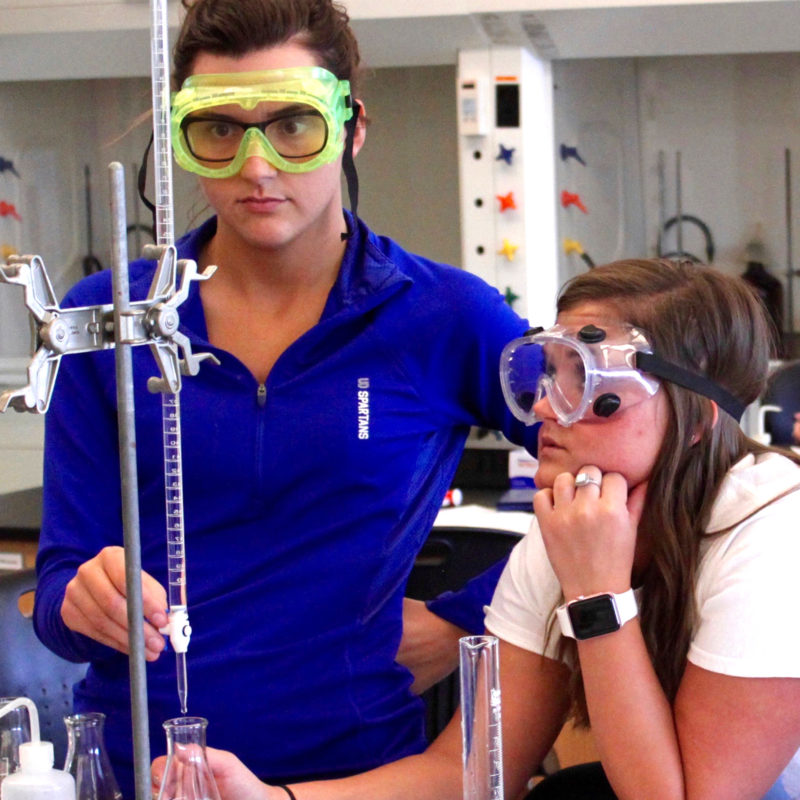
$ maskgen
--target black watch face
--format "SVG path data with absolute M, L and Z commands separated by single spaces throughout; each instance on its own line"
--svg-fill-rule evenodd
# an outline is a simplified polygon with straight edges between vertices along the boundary
M 568 612 L 576 639 L 586 639 L 617 631 L 621 628 L 617 615 L 615 603 L 610 595 L 605 594 L 599 596 L 576 601 L 568 605 Z

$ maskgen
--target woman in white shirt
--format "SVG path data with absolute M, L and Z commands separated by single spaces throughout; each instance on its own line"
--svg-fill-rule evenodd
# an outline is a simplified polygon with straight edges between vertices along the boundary
M 568 718 L 591 726 L 602 764 L 604 795 L 574 787 L 569 797 L 678 798 L 733 800 L 800 797 L 794 758 L 800 746 L 800 639 L 794 586 L 800 561 L 800 467 L 797 462 L 746 438 L 738 424 L 742 411 L 764 390 L 771 334 L 758 300 L 742 281 L 706 267 L 643 259 L 601 266 L 570 281 L 559 297 L 557 326 L 514 341 L 505 349 L 501 369 L 507 401 L 516 415 L 530 424 L 541 421 L 534 525 L 512 555 L 487 615 L 487 629 L 500 637 L 506 799 L 516 797 Z M 270 787 L 260 783 L 229 753 L 209 752 L 223 797 L 310 800 L 458 800 L 461 796 L 460 723 L 457 717 L 427 751 L 364 774 L 338 780 Z M 547 780 L 532 797 L 568 797 L 547 789 Z

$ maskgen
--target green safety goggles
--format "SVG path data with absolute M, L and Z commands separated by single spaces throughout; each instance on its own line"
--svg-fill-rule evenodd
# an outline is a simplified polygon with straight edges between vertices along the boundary
M 171 122 L 172 145 L 176 161 L 184 169 L 205 177 L 224 178 L 238 174 L 249 156 L 263 157 L 279 170 L 294 173 L 308 172 L 333 161 L 341 154 L 344 146 L 343 124 L 353 116 L 349 81 L 339 79 L 326 69 L 319 67 L 298 67 L 289 69 L 219 74 L 202 74 L 190 76 L 172 97 Z

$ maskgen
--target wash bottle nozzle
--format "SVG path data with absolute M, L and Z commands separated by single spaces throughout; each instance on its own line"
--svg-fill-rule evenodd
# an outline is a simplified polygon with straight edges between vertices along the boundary
M 0 707 L 0 717 L 1 717 L 17 708 L 24 707 L 27 709 L 30 722 L 31 742 L 38 743 L 40 739 L 40 730 L 38 716 L 38 711 L 34 703 L 29 698 L 21 697 L 13 700 Z

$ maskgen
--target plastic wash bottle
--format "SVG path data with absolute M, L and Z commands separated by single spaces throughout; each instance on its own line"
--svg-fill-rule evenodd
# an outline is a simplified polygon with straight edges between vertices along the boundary
M 20 770 L 6 777 L 0 789 L 0 800 L 75 800 L 76 794 L 74 778 L 69 773 L 53 768 L 54 754 L 52 743 L 44 741 L 22 743 L 19 748 Z
M 0 788 L 0 800 L 76 800 L 75 780 L 71 774 L 53 768 L 54 752 L 52 743 L 40 740 L 38 713 L 35 705 L 29 698 L 20 697 L 0 707 L 0 717 L 16 708 L 24 706 L 28 709 L 32 741 L 19 744 L 19 770 L 5 777 Z

